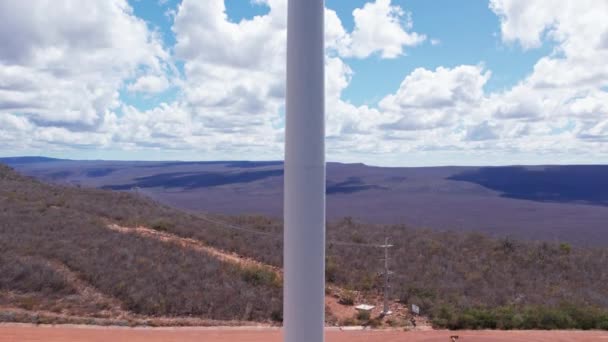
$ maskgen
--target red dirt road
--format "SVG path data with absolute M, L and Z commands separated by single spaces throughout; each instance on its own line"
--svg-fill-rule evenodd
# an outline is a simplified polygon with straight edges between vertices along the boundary
M 281 331 L 277 329 L 229 328 L 117 328 L 70 326 L 38 326 L 14 324 L 0 325 L 0 342 L 81 342 L 85 341 L 96 342 L 195 342 L 203 341 L 208 342 L 277 342 L 282 341 Z M 326 334 L 328 342 L 361 342 L 366 341 L 377 342 L 450 342 L 450 335 L 459 335 L 459 342 L 501 342 L 505 341 L 524 342 L 561 342 L 570 341 L 577 342 L 600 341 L 608 342 L 608 332 L 556 331 L 460 331 L 456 332 L 442 331 L 401 332 L 393 331 L 341 331 L 330 329 Z

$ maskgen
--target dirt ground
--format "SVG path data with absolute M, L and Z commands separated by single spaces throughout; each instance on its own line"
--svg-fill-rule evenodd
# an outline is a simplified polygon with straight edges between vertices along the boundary
M 192 342 L 196 341 L 217 342 L 278 342 L 283 340 L 281 330 L 268 328 L 129 328 L 74 326 L 38 326 L 19 324 L 0 324 L 0 342 L 81 342 L 85 341 L 96 342 L 108 341 L 117 342 Z M 326 336 L 326 342 L 357 342 L 361 341 L 396 342 L 451 342 L 450 335 L 459 335 L 458 342 L 501 342 L 505 341 L 538 342 L 560 342 L 571 341 L 575 342 L 602 341 L 608 341 L 608 332 L 554 331 L 426 331 L 411 332 L 391 331 L 342 331 L 335 329 L 328 329 Z

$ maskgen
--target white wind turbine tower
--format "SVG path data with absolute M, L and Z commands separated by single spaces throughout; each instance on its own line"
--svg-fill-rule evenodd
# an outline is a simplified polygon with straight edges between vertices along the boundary
M 288 0 L 287 61 L 286 125 L 285 129 L 284 242 L 284 337 L 286 342 L 324 342 L 325 240 L 325 143 L 324 30 L 324 0 Z

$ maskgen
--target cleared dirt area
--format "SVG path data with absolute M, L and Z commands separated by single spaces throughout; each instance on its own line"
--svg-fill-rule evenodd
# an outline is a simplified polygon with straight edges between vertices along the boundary
M 202 252 L 214 257 L 224 262 L 236 264 L 242 266 L 254 266 L 264 268 L 276 273 L 282 279 L 282 272 L 279 268 L 261 263 L 253 259 L 240 256 L 234 253 L 229 253 L 213 247 L 206 245 L 200 241 L 193 239 L 180 237 L 170 233 L 162 232 L 149 228 L 140 226 L 138 227 L 125 227 L 114 224 L 109 224 L 107 227 L 111 230 L 122 233 L 129 234 L 136 234 L 145 237 L 158 240 L 167 243 L 175 244 L 183 248 L 187 248 Z
M 78 342 L 82 341 L 99 342 L 111 341 L 116 342 L 178 342 L 204 341 L 209 342 L 277 342 L 282 341 L 282 334 L 279 329 L 259 328 L 133 328 L 114 328 L 67 326 L 38 326 L 9 324 L 0 326 L 0 342 L 14 342 L 18 341 L 37 342 Z M 327 331 L 325 339 L 329 342 L 371 341 L 394 342 L 450 342 L 453 335 L 459 336 L 458 342 L 496 342 L 511 341 L 542 342 L 571 341 L 575 342 L 600 341 L 608 341 L 608 332 L 556 331 L 460 331 L 456 332 L 444 331 L 427 331 L 411 332 L 389 331 L 341 331 L 332 329 Z

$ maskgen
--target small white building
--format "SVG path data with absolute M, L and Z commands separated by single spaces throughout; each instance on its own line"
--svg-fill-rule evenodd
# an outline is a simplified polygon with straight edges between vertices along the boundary
M 370 312 L 372 312 L 370 311 L 376 307 L 372 305 L 363 304 L 360 304 L 360 305 L 355 306 L 355 309 L 359 311 Z

